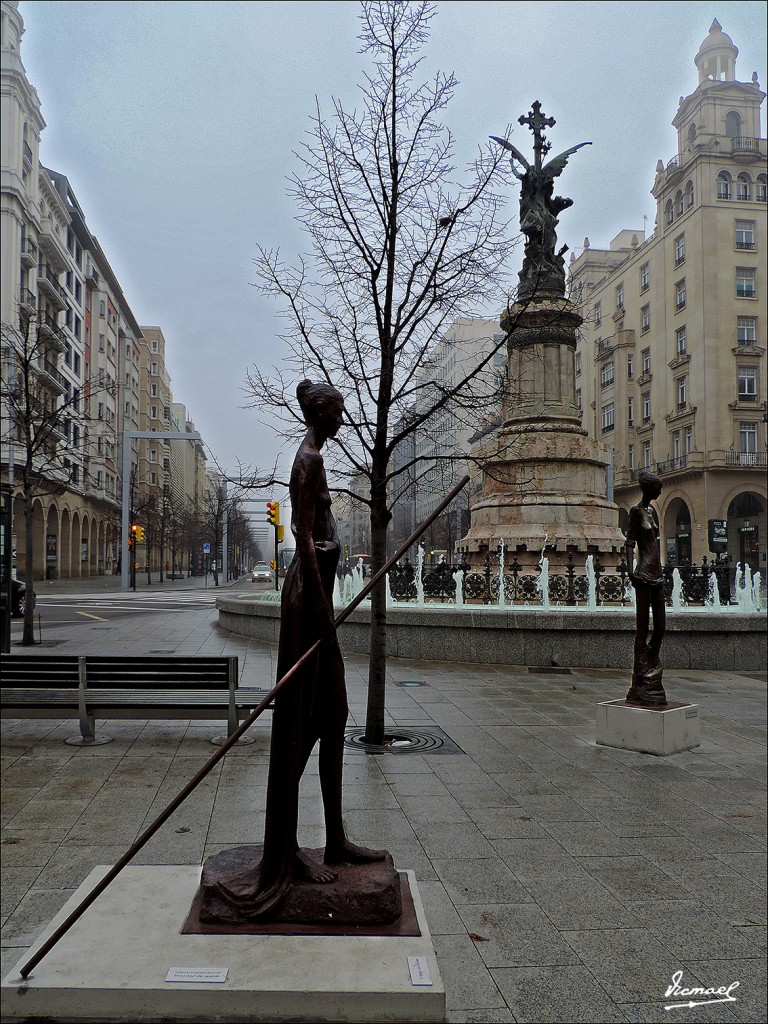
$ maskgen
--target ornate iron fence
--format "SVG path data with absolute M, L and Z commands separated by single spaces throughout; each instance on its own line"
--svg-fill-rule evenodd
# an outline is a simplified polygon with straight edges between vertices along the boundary
M 523 566 L 513 554 L 500 570 L 499 554 L 487 552 L 482 566 L 440 564 L 423 567 L 421 580 L 425 602 L 455 602 L 457 581 L 455 575 L 462 570 L 463 602 L 468 604 L 498 605 L 502 578 L 506 605 L 537 606 L 544 604 L 540 581 L 541 564 Z M 729 560 L 717 558 L 713 562 L 703 557 L 701 565 L 664 566 L 665 590 L 669 603 L 674 587 L 674 569 L 678 570 L 681 583 L 681 600 L 688 605 L 705 605 L 708 596 L 711 576 L 715 577 L 721 604 L 730 604 L 732 583 Z M 574 607 L 587 605 L 590 597 L 590 585 L 585 562 L 575 563 L 571 554 L 564 566 L 548 568 L 548 598 L 550 606 Z M 631 587 L 627 565 L 623 556 L 614 567 L 607 567 L 595 556 L 592 566 L 594 577 L 594 600 L 596 606 L 628 607 L 632 605 Z M 414 602 L 418 595 L 417 568 L 406 558 L 388 573 L 391 596 L 398 602 Z

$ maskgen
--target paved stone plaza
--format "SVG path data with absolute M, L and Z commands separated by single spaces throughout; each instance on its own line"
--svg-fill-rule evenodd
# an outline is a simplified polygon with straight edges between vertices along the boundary
M 666 759 L 594 745 L 596 702 L 625 696 L 627 672 L 580 669 L 558 675 L 524 667 L 390 660 L 387 701 L 390 725 L 441 729 L 462 752 L 368 754 L 349 750 L 345 772 L 345 816 L 352 839 L 389 848 L 398 867 L 414 869 L 427 912 L 447 993 L 449 1022 L 765 1021 L 766 675 L 668 670 L 664 679 L 669 696 L 701 704 L 702 746 Z M 97 732 L 115 737 L 113 743 L 88 749 L 66 746 L 62 739 L 78 734 L 77 722 L 3 721 L 2 948 L 4 976 L 96 864 L 113 863 L 204 762 L 222 723 L 97 721 Z M 234 749 L 135 859 L 138 864 L 198 864 L 211 852 L 262 839 L 270 713 L 253 728 L 257 743 Z M 239 657 L 243 683 L 266 687 L 274 681 L 276 648 L 220 630 L 214 609 L 114 620 L 78 630 L 76 640 L 67 625 L 46 628 L 47 644 L 28 653 L 233 654 Z M 684 987 L 717 987 L 739 982 L 734 1002 L 665 1011 L 682 997 L 665 996 L 678 970 Z M 301 840 L 308 847 L 323 845 L 322 816 L 315 763 L 302 784 Z M 356 655 L 347 660 L 351 726 L 364 724 L 367 662 Z

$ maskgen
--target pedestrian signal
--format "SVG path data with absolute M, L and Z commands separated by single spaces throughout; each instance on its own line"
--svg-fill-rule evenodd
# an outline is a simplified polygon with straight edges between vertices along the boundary
M 267 522 L 275 527 L 279 526 L 280 520 L 280 509 L 279 502 L 266 502 L 267 514 Z

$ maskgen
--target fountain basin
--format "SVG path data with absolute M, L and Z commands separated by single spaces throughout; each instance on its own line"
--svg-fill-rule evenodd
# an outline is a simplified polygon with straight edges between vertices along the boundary
M 604 608 L 599 611 L 575 608 L 528 609 L 516 607 L 461 606 L 435 604 L 422 607 L 401 604 L 387 610 L 387 653 L 396 658 L 547 667 L 556 664 L 568 668 L 632 668 L 636 616 L 632 609 Z M 667 629 L 662 654 L 666 668 L 752 672 L 767 669 L 767 618 L 761 613 L 667 612 Z M 237 634 L 275 644 L 279 641 L 280 603 L 260 600 L 255 596 L 223 595 L 216 600 L 221 627 Z M 369 645 L 370 609 L 364 605 L 355 610 L 339 628 L 340 645 L 344 653 L 368 654 Z

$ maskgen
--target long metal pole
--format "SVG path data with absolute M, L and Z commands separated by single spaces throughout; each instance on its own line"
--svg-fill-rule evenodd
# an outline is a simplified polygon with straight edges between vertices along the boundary
M 314 643 L 275 685 L 261 702 L 202 767 L 184 788 L 147 828 L 128 850 L 72 912 L 53 934 L 25 964 L 20 971 L 21 978 L 26 979 L 34 968 L 50 951 L 123 869 L 201 782 L 264 711 L 277 694 L 313 654 L 320 645 L 319 640 Z M 363 589 L 335 619 L 337 628 L 371 592 L 389 570 L 454 499 L 470 480 L 466 475 L 450 492 L 433 512 L 373 577 Z

